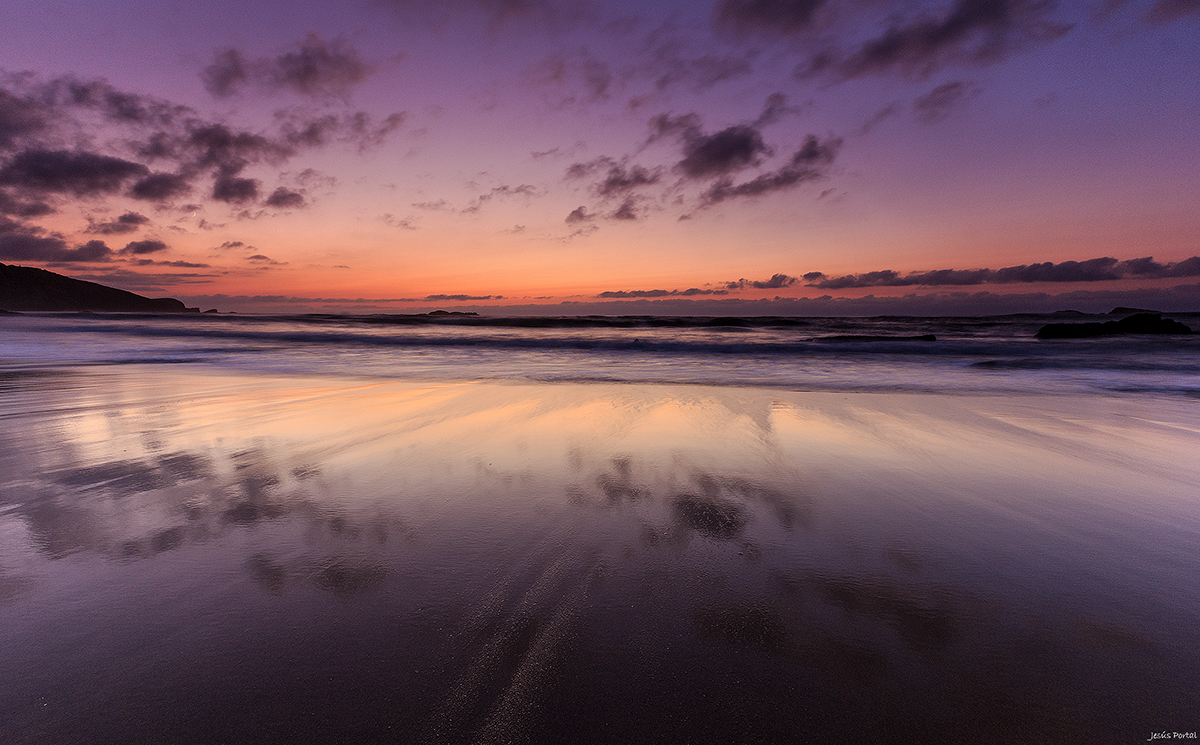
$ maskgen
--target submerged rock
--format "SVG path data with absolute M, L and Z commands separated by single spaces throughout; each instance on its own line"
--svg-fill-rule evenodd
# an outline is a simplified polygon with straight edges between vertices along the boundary
M 1138 313 L 1116 321 L 1085 323 L 1051 323 L 1040 328 L 1035 336 L 1040 339 L 1087 338 L 1103 336 L 1129 334 L 1152 334 L 1156 335 L 1179 334 L 1191 334 L 1192 330 L 1187 326 L 1177 321 L 1162 318 L 1158 313 Z

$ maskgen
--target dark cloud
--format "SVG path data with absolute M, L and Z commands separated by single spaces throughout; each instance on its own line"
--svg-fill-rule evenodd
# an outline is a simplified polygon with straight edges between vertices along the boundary
M 44 130 L 48 126 L 47 113 L 39 103 L 26 97 L 19 97 L 4 89 L 0 89 L 0 149 L 9 149 L 20 139 Z
M 844 57 L 833 51 L 820 52 L 797 68 L 797 74 L 803 76 L 827 73 L 843 79 L 900 71 L 924 76 L 938 68 L 951 63 L 985 64 L 1000 60 L 1020 48 L 1057 39 L 1069 31 L 1073 26 L 1054 21 L 1049 16 L 1054 4 L 1045 0 L 955 0 L 942 17 L 923 16 L 904 22 L 896 22 L 880 35 L 862 43 L 855 52 Z
M 229 170 L 239 170 L 248 164 L 258 162 L 279 163 L 296 154 L 295 147 L 289 143 L 275 141 L 263 135 L 244 131 L 235 131 L 226 125 L 217 123 L 202 123 L 190 127 L 182 144 L 189 151 L 183 156 L 191 159 L 197 168 L 220 167 Z
M 304 95 L 321 98 L 346 98 L 354 88 L 373 72 L 373 66 L 363 61 L 357 52 L 343 40 L 325 41 L 315 34 L 310 34 L 296 49 L 272 58 L 248 60 L 236 49 L 228 48 L 216 52 L 212 63 L 204 69 L 201 76 L 206 88 L 215 96 L 225 97 L 233 94 L 250 82 L 269 89 L 289 89 Z
M 743 289 L 748 287 L 758 289 L 778 289 L 791 286 L 797 282 L 797 278 L 783 273 L 775 273 L 770 279 L 761 281 L 752 281 L 743 278 L 735 281 L 725 283 L 726 287 L 731 290 Z
M 703 92 L 725 81 L 749 75 L 753 72 L 752 56 L 748 54 L 732 54 L 721 56 L 706 54 L 696 57 L 683 56 L 676 48 L 674 44 L 667 44 L 659 47 L 655 52 L 651 68 L 656 76 L 655 85 L 660 91 L 681 84 L 686 84 L 693 92 Z
M 489 192 L 478 196 L 460 211 L 464 213 L 477 213 L 485 203 L 497 197 L 525 196 L 529 197 L 538 195 L 538 190 L 530 184 L 523 184 L 516 186 L 502 185 L 494 188 Z
M 232 175 L 219 175 L 214 180 L 212 198 L 221 201 L 233 204 L 243 204 L 255 201 L 259 195 L 259 180 L 250 178 L 244 178 Z
M 30 149 L 16 154 L 0 171 L 0 184 L 47 192 L 68 192 L 80 197 L 116 192 L 128 179 L 145 174 L 149 171 L 144 165 L 114 157 L 83 151 L 48 150 Z
M 81 80 L 72 76 L 63 76 L 36 87 L 36 95 L 52 107 L 73 107 L 96 111 L 109 120 L 122 124 L 161 127 L 175 127 L 182 119 L 195 115 L 191 109 L 165 100 L 118 90 L 104 79 Z
M 186 177 L 178 174 L 166 173 L 153 173 L 134 183 L 129 191 L 129 195 L 138 199 L 157 201 L 162 201 L 185 195 L 191 191 L 191 185 Z
M 566 224 L 575 224 L 590 221 L 595 219 L 595 216 L 587 212 L 586 207 L 582 205 L 571 211 L 565 219 Z
M 890 269 L 830 278 L 818 271 L 804 275 L 809 286 L 825 289 L 840 289 L 891 286 L 964 286 L 986 284 L 1006 284 L 1048 282 L 1066 283 L 1104 281 L 1133 278 L 1150 279 L 1200 276 L 1200 257 L 1192 257 L 1181 262 L 1163 263 L 1155 262 L 1151 257 L 1122 261 L 1108 256 L 1084 261 L 1047 262 L 996 269 L 944 270 L 911 273 L 904 275 Z
M 874 113 L 858 130 L 858 134 L 862 135 L 866 135 L 882 122 L 902 112 L 902 105 L 898 102 L 893 102 Z
M 714 23 L 717 27 L 730 29 L 739 33 L 760 32 L 789 35 L 808 30 L 813 26 L 814 17 L 827 0 L 719 0 L 715 8 Z
M 391 114 L 378 123 L 366 112 L 356 112 L 346 115 L 329 114 L 315 115 L 308 112 L 292 110 L 277 113 L 276 118 L 280 125 L 281 138 L 289 148 L 316 148 L 335 142 L 356 144 L 361 152 L 376 147 L 383 143 L 387 136 L 402 126 L 406 116 L 402 111 Z
M 764 103 L 764 107 L 758 118 L 751 125 L 758 128 L 773 124 L 781 120 L 785 117 L 799 115 L 803 110 L 799 107 L 788 105 L 786 95 L 778 92 L 769 95 Z
M 133 241 L 128 244 L 119 252 L 124 255 L 143 255 L 160 252 L 168 249 L 167 243 L 157 240 L 144 240 L 140 241 Z
M 380 217 L 387 225 L 407 230 L 417 230 L 418 228 L 413 223 L 413 218 L 398 218 L 390 213 L 385 213 Z
M 426 301 L 467 301 L 494 300 L 505 299 L 504 296 L 496 295 L 478 296 L 459 294 L 430 294 L 423 299 Z
M 408 22 L 416 22 L 437 28 L 443 27 L 448 23 L 462 23 L 464 19 L 473 16 L 481 19 L 489 26 L 495 28 L 514 23 L 541 23 L 558 30 L 562 30 L 586 18 L 597 19 L 587 11 L 593 6 L 589 0 L 442 0 L 436 3 L 422 2 L 415 0 L 375 0 L 375 2 L 396 12 Z
M 625 200 L 614 212 L 609 215 L 609 218 L 614 220 L 631 221 L 636 221 L 639 217 L 634 199 L 631 197 Z
M 603 198 L 623 196 L 640 187 L 657 184 L 661 179 L 661 169 L 652 170 L 638 165 L 629 166 L 624 163 L 619 163 L 608 157 L 603 156 L 590 162 L 573 164 L 567 168 L 566 177 L 575 179 L 588 177 L 600 171 L 605 171 L 605 176 L 592 187 L 594 192 Z
M 5 190 L 0 190 L 0 215 L 6 214 L 21 217 L 37 217 L 52 213 L 56 211 L 49 205 L 40 201 L 27 201 L 15 198 Z
M 289 262 L 282 262 L 274 260 L 267 256 L 262 254 L 256 254 L 247 257 L 247 261 L 254 263 L 266 265 L 281 266 L 287 265 Z
M 636 188 L 655 184 L 659 182 L 661 175 L 658 169 L 651 170 L 644 167 L 635 165 L 628 168 L 620 165 L 614 165 L 608 171 L 604 179 L 596 185 L 596 192 L 603 197 L 609 197 L 624 194 Z
M 712 289 L 690 288 L 685 290 L 664 290 L 658 289 L 650 290 L 616 291 L 607 291 L 599 293 L 596 297 L 613 299 L 628 298 L 692 297 L 697 296 L 719 296 L 728 294 L 728 290 L 720 289 Z
M 916 99 L 913 104 L 913 110 L 919 121 L 928 124 L 935 123 L 949 116 L 955 110 L 979 92 L 968 83 L 963 81 L 954 81 L 937 86 L 927 94 Z
M 306 207 L 306 201 L 303 194 L 279 186 L 266 200 L 266 206 L 283 209 L 296 209 Z
M 613 91 L 614 76 L 609 64 L 592 56 L 585 48 L 569 52 L 557 52 L 543 59 L 532 72 L 533 82 L 542 86 L 552 86 L 558 89 L 568 89 L 559 99 L 547 102 L 560 108 L 572 105 L 603 102 L 608 100 Z
M 689 138 L 685 141 L 684 150 L 685 157 L 678 163 L 678 167 L 690 178 L 705 178 L 724 174 L 757 164 L 759 155 L 771 153 L 757 129 L 745 125 L 734 125 L 710 135 L 701 135 Z
M 224 97 L 232 95 L 243 85 L 249 82 L 249 75 L 248 64 L 241 52 L 233 48 L 225 48 L 214 53 L 213 61 L 201 73 L 201 78 L 206 89 L 215 96 Z
M 1200 14 L 1200 0 L 1158 0 L 1147 12 L 1145 17 L 1148 22 L 1156 24 L 1170 22 L 1191 14 Z
M 700 127 L 700 119 L 696 114 L 690 114 L 674 117 L 668 114 L 660 114 L 650 119 L 651 142 L 664 137 L 675 136 L 683 143 L 683 157 L 676 166 L 687 178 L 700 179 L 718 176 L 756 165 L 762 155 L 769 155 L 771 151 L 766 145 L 758 129 L 749 125 L 735 125 L 711 134 L 704 134 Z
M 824 177 L 842 143 L 841 138 L 827 138 L 823 141 L 810 134 L 802 146 L 783 167 L 760 175 L 746 182 L 736 184 L 728 177 L 719 180 L 701 195 L 701 205 L 706 207 L 737 197 L 755 197 L 774 192 L 789 189 L 804 183 Z
M 136 266 L 168 266 L 178 268 L 210 268 L 210 264 L 189 262 L 183 261 L 158 261 L 150 259 L 138 259 L 131 263 Z
M 60 235 L 46 233 L 43 229 L 0 216 L 0 259 L 19 261 L 62 263 L 89 262 L 103 262 L 111 260 L 112 251 L 103 241 L 93 240 L 72 249 Z
M 150 222 L 149 218 L 139 213 L 129 212 L 119 216 L 116 220 L 109 222 L 90 222 L 89 227 L 83 232 L 106 235 L 115 235 L 135 232 L 142 226 Z

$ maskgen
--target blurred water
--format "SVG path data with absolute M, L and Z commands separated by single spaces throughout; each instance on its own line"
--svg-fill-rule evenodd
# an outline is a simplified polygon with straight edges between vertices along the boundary
M 288 317 L 60 315 L 0 317 L 0 368 L 17 369 L 55 365 L 134 363 L 184 363 L 251 371 L 440 379 L 689 383 L 782 387 L 805 390 L 973 392 L 1146 392 L 1165 395 L 1200 396 L 1200 336 L 1136 336 L 1040 341 L 1033 335 L 1043 323 L 1064 320 L 1057 316 L 1013 316 L 982 318 L 770 319 L 609 318 L 557 319 L 384 316 L 310 316 Z M 1178 316 L 1200 329 L 1200 317 Z

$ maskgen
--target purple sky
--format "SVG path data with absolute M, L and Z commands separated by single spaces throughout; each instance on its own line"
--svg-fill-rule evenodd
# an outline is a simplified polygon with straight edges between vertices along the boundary
M 1200 2 L 1196 0 L 1039 1 L 743 0 L 659 4 L 498 0 L 162 4 L 142 1 L 116 3 L 6 2 L 6 40 L 0 54 L 0 261 L 46 268 L 147 294 L 239 311 L 372 311 L 450 307 L 531 312 L 976 312 L 1147 304 L 1169 309 L 1200 309 Z

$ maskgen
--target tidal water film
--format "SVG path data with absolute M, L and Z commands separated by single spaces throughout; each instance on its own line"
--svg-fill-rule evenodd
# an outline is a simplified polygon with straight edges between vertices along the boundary
M 1036 341 L 1037 319 L 612 320 L 498 323 L 326 317 L 271 319 L 41 316 L 0 318 L 0 741 L 7 743 L 524 742 L 1134 742 L 1200 727 L 1200 346 L 1193 338 Z

